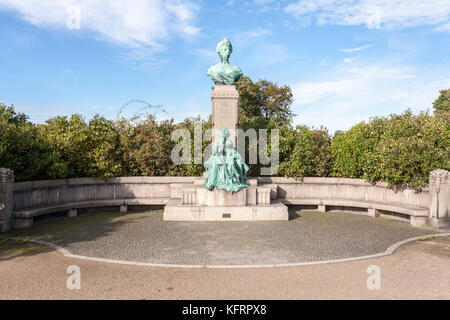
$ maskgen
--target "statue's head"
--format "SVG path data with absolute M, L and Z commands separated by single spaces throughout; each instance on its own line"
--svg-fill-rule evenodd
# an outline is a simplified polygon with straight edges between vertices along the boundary
M 232 52 L 232 46 L 230 40 L 227 38 L 225 38 L 225 39 L 218 43 L 217 48 L 216 46 L 216 51 L 219 56 L 221 60 L 221 62 L 225 62 L 227 63 L 229 59 Z
M 221 134 L 222 140 L 224 140 L 228 139 L 229 135 L 230 137 L 230 133 L 228 129 L 229 128 L 223 128 L 221 131 L 220 136 Z

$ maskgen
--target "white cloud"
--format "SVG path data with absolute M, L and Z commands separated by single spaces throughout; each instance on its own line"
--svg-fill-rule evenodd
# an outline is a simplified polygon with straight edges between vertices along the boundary
M 349 53 L 361 51 L 365 49 L 367 49 L 373 47 L 373 44 L 370 44 L 366 45 L 354 48 L 340 49 L 338 50 L 341 52 Z
M 189 37 L 196 34 L 199 30 L 193 23 L 197 7 L 192 2 L 177 0 L 130 0 L 126 1 L 106 0 L 10 0 L 0 0 L 0 10 L 12 10 L 17 12 L 22 19 L 37 26 L 47 27 L 66 28 L 69 16 L 67 9 L 74 6 L 79 6 L 81 15 L 81 31 L 86 30 L 94 33 L 94 36 L 123 45 L 134 47 L 146 46 L 159 47 L 161 43 L 171 35 L 176 34 Z
M 368 119 L 373 116 L 380 116 L 392 113 L 401 113 L 410 107 L 414 112 L 423 111 L 429 108 L 438 95 L 439 90 L 450 87 L 449 70 L 418 70 L 414 68 L 399 65 L 395 63 L 373 63 L 362 65 L 350 65 L 344 62 L 329 70 L 315 81 L 300 82 L 291 86 L 294 96 L 293 112 L 298 115 L 294 121 L 295 123 L 318 127 L 323 124 L 332 131 L 339 130 L 346 130 L 357 123 Z
M 369 29 L 392 28 L 401 28 L 428 25 L 437 26 L 436 30 L 444 31 L 448 29 L 448 23 L 450 16 L 450 1 L 446 0 L 301 0 L 285 7 L 284 11 L 302 21 L 302 23 L 315 20 L 318 25 L 366 25 Z

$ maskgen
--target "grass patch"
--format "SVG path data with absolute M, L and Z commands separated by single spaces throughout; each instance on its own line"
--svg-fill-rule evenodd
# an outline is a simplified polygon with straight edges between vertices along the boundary
M 0 243 L 0 260 L 6 260 L 14 258 L 20 256 L 27 256 L 45 252 L 51 251 L 52 249 L 42 245 L 31 243 L 26 241 L 18 240 L 5 240 L 3 239 Z
M 423 237 L 418 240 L 420 241 L 429 241 L 437 239 L 437 236 L 431 236 L 429 237 Z

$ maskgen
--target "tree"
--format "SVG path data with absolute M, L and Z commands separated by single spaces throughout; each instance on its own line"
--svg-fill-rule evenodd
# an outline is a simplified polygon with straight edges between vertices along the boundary
M 450 112 L 450 89 L 446 89 L 448 90 L 440 90 L 440 95 L 433 103 L 434 112 L 437 116 L 437 114 L 448 113 Z
M 161 176 L 168 175 L 173 164 L 171 160 L 171 151 L 175 144 L 171 140 L 171 134 L 176 127 L 172 120 L 157 121 L 154 115 L 147 115 L 147 117 L 135 122 L 123 118 L 117 121 L 116 125 L 120 134 L 120 145 L 123 152 L 123 157 L 124 169 L 127 175 L 134 176 L 144 175 L 149 176 Z
M 288 129 L 282 130 L 282 136 L 280 139 L 280 147 L 282 155 L 280 156 L 281 161 L 279 174 L 289 177 L 302 178 L 306 176 L 311 177 L 317 177 L 328 176 L 332 169 L 331 144 L 331 138 L 326 128 L 314 129 L 310 129 L 305 126 L 297 126 L 296 129 Z
M 13 105 L 10 106 L 0 103 L 0 167 L 6 167 L 14 171 L 16 181 L 21 181 L 51 178 L 58 178 L 62 169 L 64 171 L 64 164 L 62 164 L 47 142 L 38 136 L 37 129 L 35 125 L 28 121 L 28 117 L 22 113 L 17 113 Z
M 80 114 L 73 114 L 69 120 L 66 116 L 59 116 L 48 120 L 43 124 L 38 127 L 40 138 L 48 142 L 53 150 L 66 165 L 66 171 L 62 174 L 61 178 L 78 177 L 105 177 L 118 176 L 123 174 L 123 158 L 120 146 L 120 135 L 113 122 L 97 115 L 87 123 Z
M 401 115 L 392 114 L 388 117 L 374 118 L 368 123 L 359 123 L 346 132 L 338 135 L 333 138 L 331 149 L 334 163 L 333 176 L 339 177 L 360 178 L 373 182 L 382 181 L 389 183 L 392 187 L 401 188 L 408 187 L 415 188 L 427 185 L 430 171 L 437 169 L 450 169 L 450 123 L 446 117 L 432 116 L 427 113 L 421 113 L 414 116 L 409 109 Z
M 248 123 L 257 124 L 265 128 L 274 126 L 279 127 L 286 127 L 291 125 L 293 115 L 291 111 L 291 105 L 293 101 L 293 95 L 291 89 L 287 86 L 280 86 L 268 80 L 260 80 L 254 83 L 248 76 L 243 76 L 236 84 L 236 88 L 239 93 L 239 127 L 245 129 Z

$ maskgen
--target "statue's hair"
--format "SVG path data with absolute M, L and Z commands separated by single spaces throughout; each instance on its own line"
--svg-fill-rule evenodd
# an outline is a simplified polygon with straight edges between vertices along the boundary
M 231 41 L 227 38 L 224 39 L 218 43 L 217 47 L 216 48 L 216 52 L 220 57 L 220 53 L 222 46 L 226 45 L 227 46 L 230 48 L 230 53 L 231 53 L 233 48 L 232 47 Z

